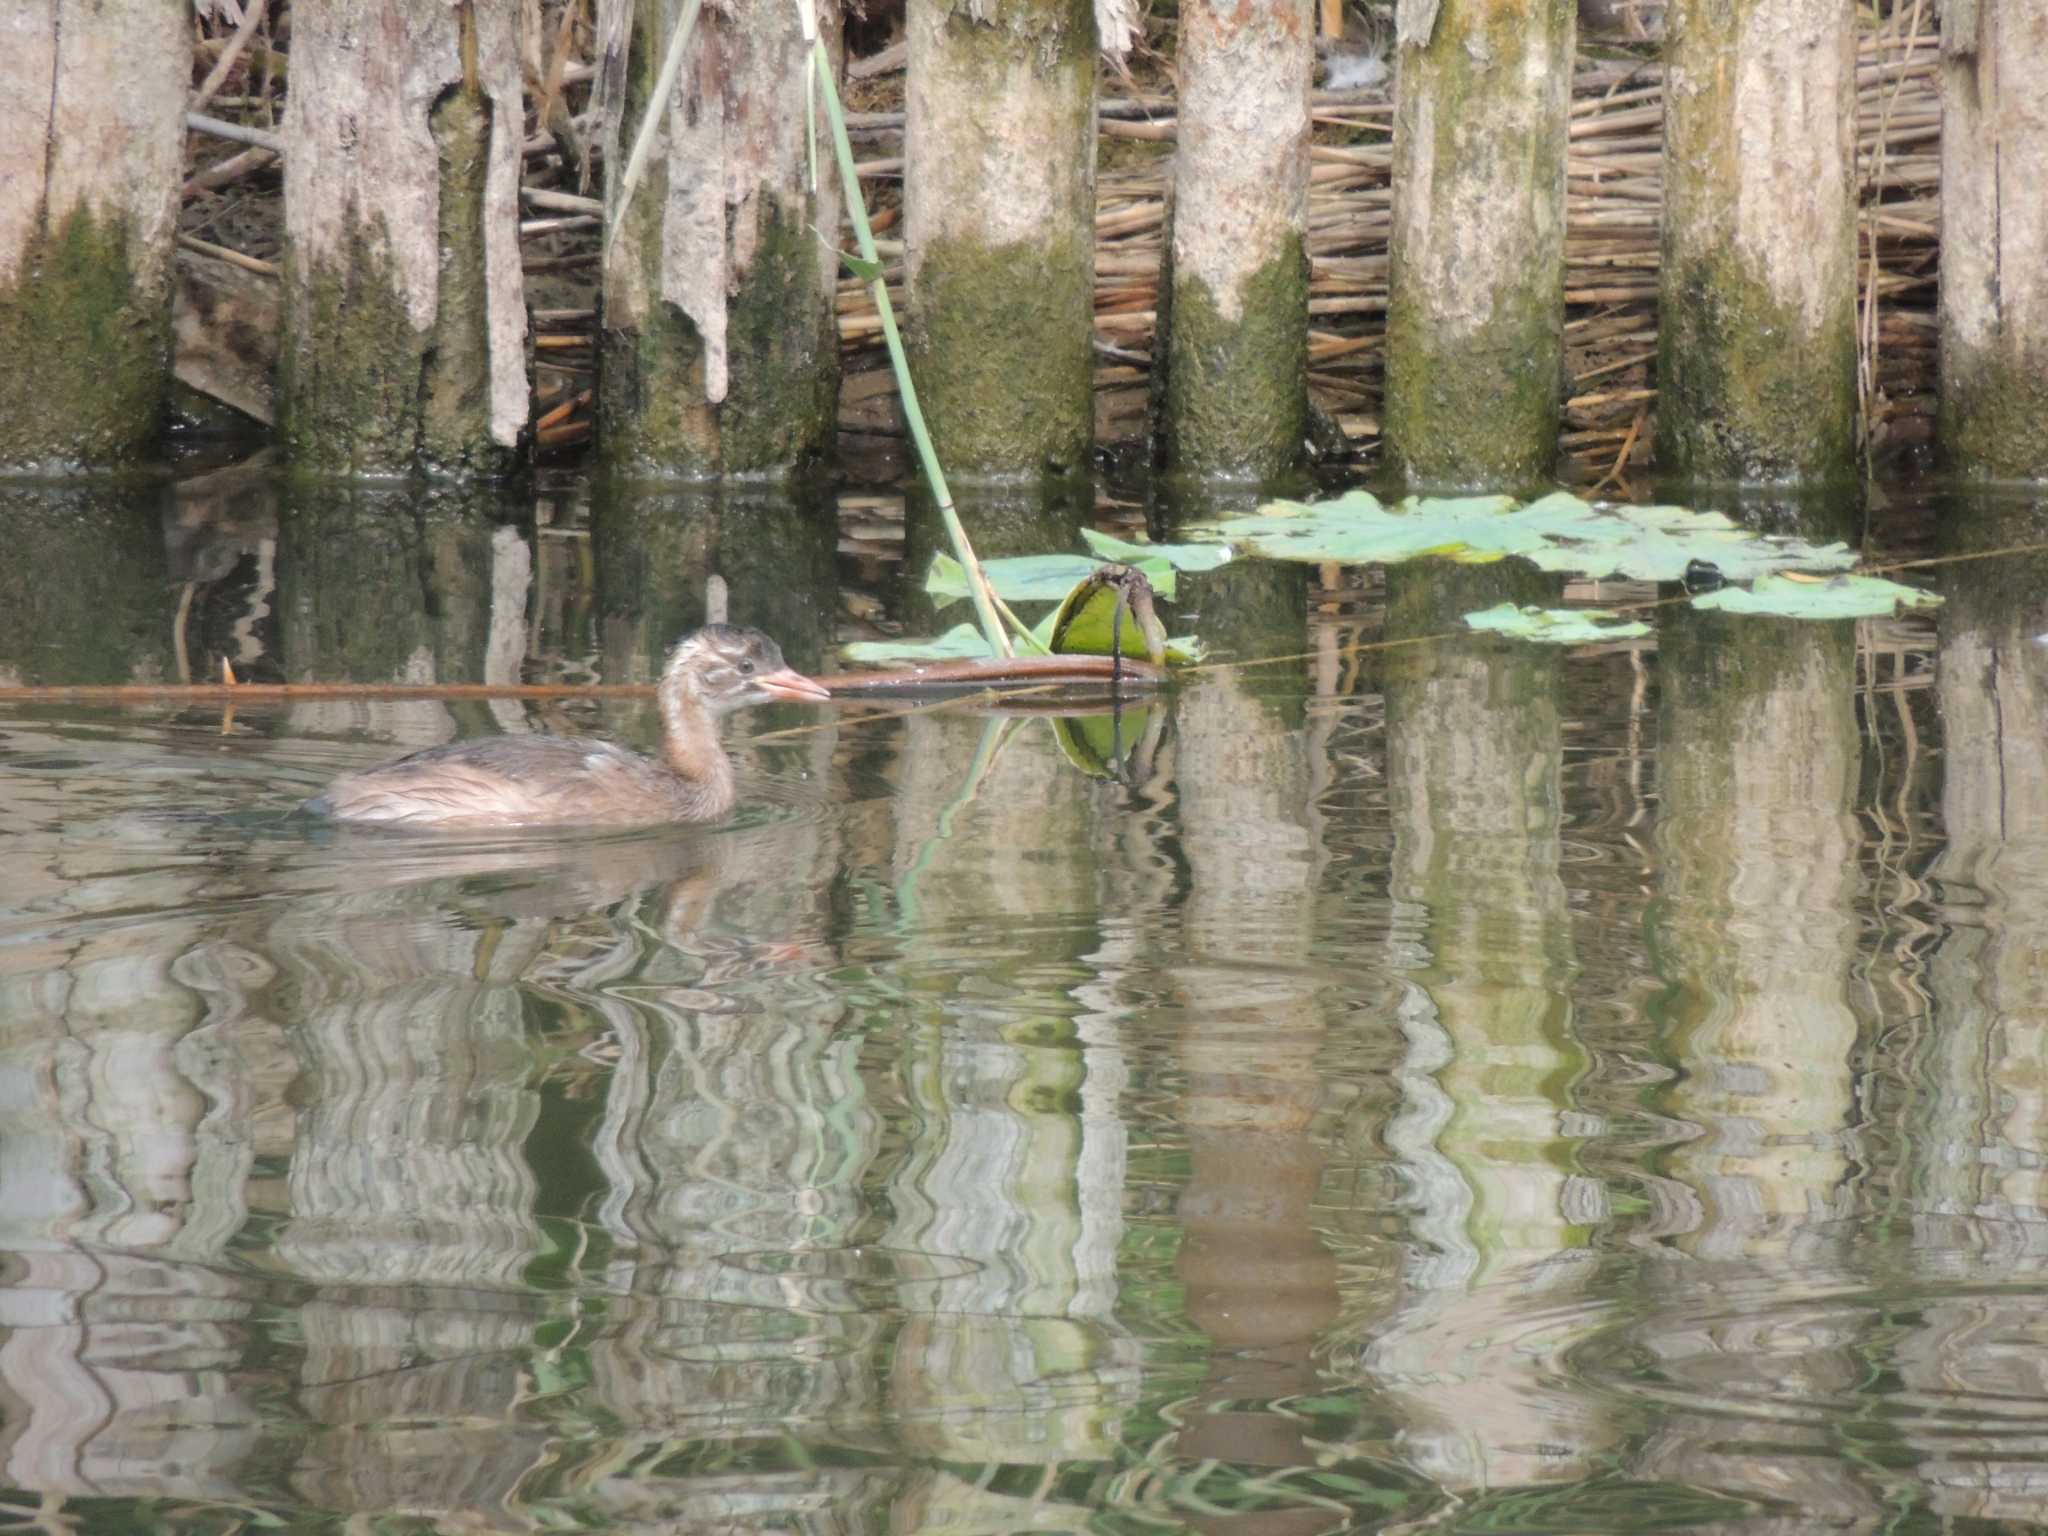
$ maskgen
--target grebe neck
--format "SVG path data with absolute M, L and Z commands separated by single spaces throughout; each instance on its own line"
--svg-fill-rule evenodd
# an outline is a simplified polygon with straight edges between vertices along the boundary
M 703 800 L 706 815 L 724 815 L 737 799 L 733 769 L 720 741 L 718 720 L 699 697 L 692 678 L 678 672 L 665 678 L 657 691 L 662 728 L 661 755 L 663 762 Z

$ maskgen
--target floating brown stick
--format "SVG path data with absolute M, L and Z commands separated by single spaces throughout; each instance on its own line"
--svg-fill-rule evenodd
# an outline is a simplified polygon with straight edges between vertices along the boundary
M 126 705 L 245 704 L 339 700 L 640 699 L 654 696 L 655 684 L 545 684 L 244 683 L 168 684 L 72 684 L 0 687 L 0 704 Z M 816 679 L 838 696 L 964 688 L 996 689 L 1059 686 L 1105 688 L 1118 674 L 1110 656 L 1039 656 L 992 660 L 964 660 L 924 664 L 899 670 L 851 672 Z M 1165 669 L 1124 657 L 1120 680 L 1131 687 L 1153 688 L 1165 682 Z

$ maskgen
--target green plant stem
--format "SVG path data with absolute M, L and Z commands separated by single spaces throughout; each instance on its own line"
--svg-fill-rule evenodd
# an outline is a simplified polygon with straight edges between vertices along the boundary
M 897 381 L 905 419 L 956 557 L 968 575 L 977 617 L 994 654 L 1007 659 L 1014 655 L 992 590 L 956 510 L 921 413 L 867 215 L 829 57 L 821 35 L 814 40 L 816 67 L 860 257 L 874 274 L 869 278 L 893 371 Z M 1028 642 L 1029 631 L 1011 616 Z

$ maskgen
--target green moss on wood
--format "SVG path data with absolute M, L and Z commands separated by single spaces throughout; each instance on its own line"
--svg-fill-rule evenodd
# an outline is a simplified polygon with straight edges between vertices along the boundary
M 1518 487 L 1546 479 L 1554 462 L 1562 393 L 1562 266 L 1538 273 L 1494 295 L 1487 321 L 1469 332 L 1457 333 L 1432 312 L 1426 298 L 1398 279 L 1391 287 L 1387 325 L 1387 377 L 1383 407 L 1385 453 L 1388 468 L 1410 483 Z
M 721 464 L 726 474 L 759 474 L 794 469 L 829 453 L 836 424 L 839 371 L 832 274 L 821 272 L 821 248 L 801 207 L 790 207 L 764 193 L 751 263 L 729 303 L 727 316 L 728 394 L 718 411 Z
M 661 298 L 662 227 L 668 196 L 668 166 L 659 152 L 650 158 L 620 234 L 621 259 L 632 263 L 648 296 L 647 313 L 634 322 L 608 314 L 600 339 L 596 396 L 599 462 L 612 476 L 633 479 L 692 479 L 798 471 L 829 454 L 836 429 L 838 348 L 834 303 L 837 267 L 824 268 L 810 210 L 762 188 L 751 257 L 726 301 L 726 398 L 715 404 L 708 400 L 705 341 L 697 325 L 675 305 Z M 658 77 L 671 23 L 662 5 L 640 0 L 625 72 L 628 90 L 622 114 L 631 142 Z M 697 104 L 700 111 L 726 110 L 715 91 Z
M 133 461 L 153 451 L 162 425 L 170 378 L 170 308 L 165 283 L 140 281 L 133 255 L 135 232 L 126 218 L 101 218 L 81 207 L 65 218 L 55 231 L 34 235 L 22 253 L 12 286 L 0 288 L 0 352 L 9 362 L 0 373 L 0 465 L 11 469 L 111 466 Z
M 279 362 L 280 432 L 293 468 L 318 474 L 363 475 L 408 473 L 414 466 L 421 432 L 421 389 L 428 338 L 415 329 L 386 252 L 382 218 L 354 226 L 339 262 L 310 261 L 295 250 L 287 260 L 286 335 Z
M 637 328 L 605 328 L 600 336 L 596 395 L 600 464 L 610 474 L 630 477 L 699 478 L 718 474 L 718 423 L 705 394 L 704 342 L 695 324 L 675 306 L 658 300 Z
M 1201 475 L 1274 476 L 1299 462 L 1307 426 L 1307 336 L 1309 269 L 1299 236 L 1289 234 L 1280 252 L 1245 281 L 1240 292 L 1238 317 L 1226 319 L 1206 282 L 1173 274 L 1164 365 L 1162 438 L 1169 466 Z
M 939 457 L 949 475 L 1023 475 L 1066 472 L 1085 465 L 1092 441 L 1092 294 L 1090 229 L 1051 237 L 1043 244 L 982 245 L 963 239 L 936 240 L 926 249 L 914 283 L 912 318 L 905 337 L 913 378 Z
M 1938 444 L 1943 462 L 1963 477 L 1983 479 L 2048 479 L 2048 357 L 2017 358 L 2002 349 L 1971 353 L 1946 337 L 1943 386 L 1937 421 Z
M 1656 453 L 1660 466 L 1679 475 L 1707 479 L 1769 479 L 1846 476 L 1854 467 L 1856 349 L 1854 295 L 1847 287 L 1817 325 L 1777 299 L 1731 254 L 1688 260 L 1670 260 L 1668 253 L 1660 285 Z
M 1509 487 L 1547 482 L 1554 461 L 1563 394 L 1564 180 L 1569 97 L 1566 79 L 1527 80 L 1526 59 L 1544 38 L 1553 57 L 1570 60 L 1574 33 L 1574 0 L 1447 0 L 1428 47 L 1403 53 L 1397 142 L 1429 125 L 1435 220 L 1468 221 L 1473 189 L 1517 189 L 1524 200 L 1483 237 L 1517 253 L 1500 266 L 1516 275 L 1491 293 L 1422 293 L 1399 238 L 1393 249 L 1386 341 L 1387 377 L 1382 415 L 1386 464 L 1396 475 L 1416 484 Z M 1447 323 L 1446 314 L 1485 315 L 1477 325 Z M 1550 210 L 1544 221 L 1527 216 L 1534 207 Z
M 419 457 L 422 467 L 444 472 L 497 475 L 511 468 L 511 451 L 493 440 L 491 429 L 492 368 L 485 235 L 485 202 L 492 123 L 491 103 L 479 91 L 458 88 L 449 92 L 430 114 L 430 127 L 438 148 L 440 196 L 438 218 L 440 265 L 432 343 L 426 355 L 420 413 Z

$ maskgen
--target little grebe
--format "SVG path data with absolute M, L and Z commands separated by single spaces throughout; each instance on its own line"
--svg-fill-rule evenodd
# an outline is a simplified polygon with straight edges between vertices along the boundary
M 717 718 L 731 710 L 775 699 L 817 701 L 830 699 L 828 689 L 787 666 L 776 643 L 758 630 L 709 624 L 680 641 L 668 658 L 657 693 L 662 723 L 661 761 L 597 740 L 539 735 L 482 737 L 430 748 L 337 780 L 303 808 L 340 821 L 432 828 L 474 828 L 555 825 L 637 825 L 718 820 L 731 812 L 736 796 L 733 769 L 718 739 Z

